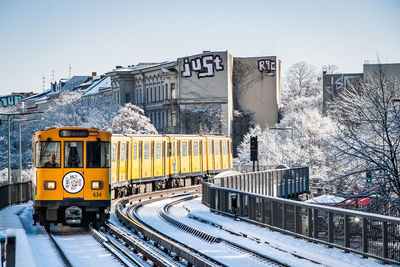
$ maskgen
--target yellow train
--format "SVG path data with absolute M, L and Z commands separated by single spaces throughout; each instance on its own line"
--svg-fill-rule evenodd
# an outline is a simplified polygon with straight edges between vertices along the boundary
M 86 224 L 90 222 L 96 222 L 102 225 L 109 217 L 110 198 L 109 189 L 110 149 L 111 134 L 97 129 L 91 129 L 72 127 L 64 128 L 51 128 L 45 131 L 39 131 L 34 135 L 33 146 L 33 170 L 35 190 L 33 220 L 48 228 L 51 223 L 76 224 Z
M 111 190 L 112 198 L 124 196 L 137 193 L 149 192 L 162 189 L 197 184 L 203 178 L 232 168 L 231 138 L 219 136 L 179 135 L 166 135 L 113 135 L 111 139 L 112 152 L 111 159 Z
M 111 135 L 110 133 L 91 128 L 67 127 L 63 128 L 53 128 L 35 133 L 33 144 L 33 156 L 35 195 L 34 221 L 49 228 L 50 223 L 75 224 L 85 225 L 91 222 L 101 225 L 109 218 L 109 208 L 111 199 L 137 193 L 149 192 L 163 189 L 196 184 L 203 178 L 232 168 L 232 161 L 231 142 L 230 138 L 217 136 L 183 135 Z

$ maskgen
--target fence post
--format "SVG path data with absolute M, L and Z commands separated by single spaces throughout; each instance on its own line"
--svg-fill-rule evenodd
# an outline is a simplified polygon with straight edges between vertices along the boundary
M 313 220 L 312 216 L 313 212 L 312 213 L 312 208 L 308 208 L 308 236 L 311 237 L 312 237 L 312 236 L 313 230 L 312 232 L 313 226 Z
M 286 219 L 287 213 L 286 215 L 287 211 L 287 206 L 284 202 L 283 204 L 282 207 L 282 223 L 283 229 L 287 229 L 287 217 Z
M 16 241 L 16 237 L 14 232 L 7 234 L 6 241 L 6 267 L 14 267 L 16 258 L 15 257 Z
M 350 247 L 350 232 L 349 229 L 350 231 L 349 223 L 350 225 L 349 219 L 349 215 L 345 215 L 344 218 L 344 246 L 346 247 Z
M 297 206 L 295 206 L 295 212 L 294 217 L 295 215 L 294 221 L 295 219 L 295 226 L 294 224 L 295 229 L 295 233 L 300 233 L 300 226 L 301 228 L 300 221 L 300 208 Z
M 318 238 L 318 210 L 316 209 L 314 209 L 313 218 L 313 236 L 314 238 Z
M 271 209 L 271 215 L 270 222 L 271 220 L 271 225 L 274 226 L 276 225 L 276 217 L 275 214 L 276 216 L 275 212 L 276 214 L 275 208 L 275 204 L 274 206 L 275 202 L 272 200 L 270 201 Z
M 328 241 L 329 243 L 333 243 L 333 233 L 334 227 L 333 218 L 333 214 L 332 212 L 328 212 Z
M 210 188 L 209 187 L 209 191 L 210 195 L 209 194 L 210 200 L 210 208 L 214 209 L 215 211 L 216 207 L 216 193 L 215 191 L 217 190 Z
M 383 250 L 383 258 L 388 258 L 388 231 L 387 222 L 382 222 L 382 234 Z
M 242 194 L 240 194 L 237 196 L 241 198 L 239 198 L 240 202 L 240 216 L 243 217 L 244 215 L 244 205 L 245 207 L 244 202 L 244 197 L 246 197 Z
M 362 219 L 362 245 L 363 251 L 364 253 L 368 253 L 368 234 L 367 236 L 368 219 L 364 217 Z

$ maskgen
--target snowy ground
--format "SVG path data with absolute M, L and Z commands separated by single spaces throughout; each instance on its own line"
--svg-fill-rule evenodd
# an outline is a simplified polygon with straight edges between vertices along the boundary
M 63 263 L 43 227 L 39 225 L 33 227 L 32 212 L 32 202 L 24 204 L 9 207 L 0 211 L 0 234 L 4 234 L 14 230 L 17 238 L 16 241 L 17 246 L 16 253 L 16 266 L 63 266 Z M 90 235 L 81 233 L 83 230 L 79 228 L 62 227 L 52 227 L 51 231 L 59 242 L 63 244 L 63 248 L 67 253 L 68 258 L 74 266 L 122 266 L 117 260 L 95 240 Z
M 208 208 L 201 203 L 200 199 L 196 199 L 191 201 L 180 204 L 171 208 L 170 211 L 173 216 L 196 229 L 246 246 L 263 254 L 271 256 L 280 261 L 292 266 L 309 266 L 318 265 L 299 257 L 302 257 L 317 262 L 322 263 L 327 266 L 377 266 L 382 264 L 376 260 L 364 259 L 357 255 L 342 252 L 342 251 L 311 243 L 274 232 L 258 226 L 234 220 L 230 218 L 210 213 Z M 245 255 L 232 257 L 226 250 L 218 251 L 218 247 L 211 246 L 210 244 L 181 231 L 165 222 L 158 216 L 157 211 L 164 205 L 171 201 L 164 201 L 156 202 L 139 209 L 138 213 L 143 220 L 151 225 L 155 228 L 197 249 L 211 254 L 223 262 L 230 266 L 240 266 L 257 265 Z M 228 232 L 205 223 L 200 222 L 189 217 L 188 215 L 212 222 L 232 231 L 245 234 L 247 237 L 233 235 Z
M 177 205 L 170 209 L 172 215 L 195 228 L 247 246 L 264 254 L 273 255 L 277 260 L 285 262 L 291 266 L 313 266 L 312 262 L 293 256 L 296 255 L 316 261 L 328 266 L 380 266 L 380 262 L 376 260 L 363 259 L 360 256 L 300 240 L 253 225 L 211 213 L 208 208 L 201 203 L 200 198 Z M 32 202 L 9 207 L 0 211 L 0 235 L 13 230 L 17 236 L 17 249 L 16 266 L 62 266 L 62 262 L 42 226 L 32 226 Z M 170 235 L 203 251 L 207 251 L 215 255 L 219 255 L 220 259 L 230 266 L 246 266 L 250 264 L 256 266 L 262 264 L 244 254 L 238 254 L 234 257 L 228 253 L 226 246 L 216 247 L 211 248 L 209 243 L 200 240 L 171 226 L 159 218 L 157 212 L 159 208 L 169 202 L 163 201 L 154 203 L 139 210 L 139 216 L 159 230 L 166 232 Z M 62 234 L 63 229 L 53 227 L 52 230 L 64 244 L 64 247 L 75 257 L 74 265 L 83 266 L 120 266 L 120 263 L 116 260 L 95 241 L 89 236 L 85 235 L 75 228 L 72 232 L 70 227 L 68 235 Z M 190 216 L 202 218 L 207 221 L 213 222 L 225 228 L 245 234 L 248 238 L 232 235 L 228 232 L 190 218 Z M 116 217 L 111 215 L 111 221 L 118 224 Z

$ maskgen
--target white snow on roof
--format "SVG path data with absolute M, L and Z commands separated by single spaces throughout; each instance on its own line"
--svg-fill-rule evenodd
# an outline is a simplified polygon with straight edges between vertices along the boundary
M 307 200 L 306 203 L 315 204 L 338 204 L 346 200 L 345 198 L 332 195 L 324 195 L 311 199 Z
M 106 88 L 110 88 L 111 86 L 111 78 L 109 77 L 105 77 L 96 81 L 90 86 L 86 89 L 84 94 L 82 95 L 84 96 L 95 95 L 100 93 L 99 90 Z
M 223 172 L 222 172 L 214 176 L 214 178 L 227 177 L 237 175 L 241 175 L 241 173 L 236 171 L 225 171 Z

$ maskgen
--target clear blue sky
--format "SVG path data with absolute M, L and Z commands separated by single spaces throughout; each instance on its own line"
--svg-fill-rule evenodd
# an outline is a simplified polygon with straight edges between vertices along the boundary
M 400 0 L 340 0 L 336 1 L 314 0 L 291 1 L 287 0 L 273 1 L 181 1 L 85 0 L 0 0 L 0 96 L 13 92 L 30 91 L 38 92 L 42 90 L 42 76 L 46 76 L 47 86 L 51 79 L 53 69 L 56 80 L 68 76 L 68 66 L 72 65 L 72 75 L 90 75 L 93 70 L 100 74 L 110 70 L 117 65 L 129 65 L 141 62 L 155 62 L 175 59 L 182 56 L 196 54 L 205 50 L 227 50 L 234 56 L 260 56 L 277 55 L 282 61 L 284 73 L 294 62 L 305 61 L 320 69 L 322 65 L 331 64 L 338 65 L 341 72 L 361 72 L 364 60 L 376 60 L 378 56 L 382 62 L 400 62 Z

